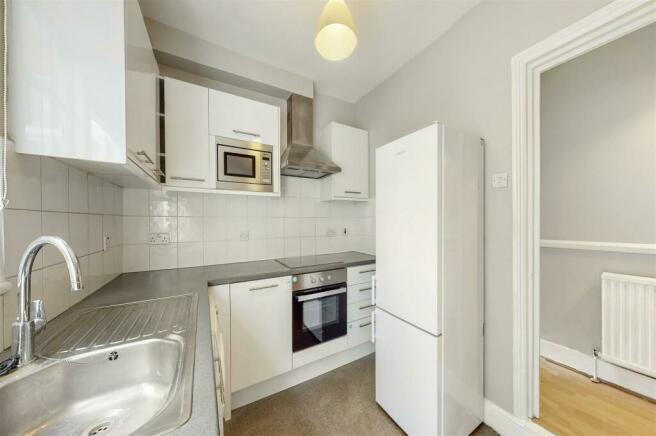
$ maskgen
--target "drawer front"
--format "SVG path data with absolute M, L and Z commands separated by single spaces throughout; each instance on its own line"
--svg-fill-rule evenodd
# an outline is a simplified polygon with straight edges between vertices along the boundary
M 355 267 L 348 268 L 347 273 L 347 281 L 348 285 L 355 284 L 371 283 L 371 277 L 375 275 L 376 265 L 374 264 L 368 264 Z
M 369 301 L 362 301 L 348 304 L 347 317 L 347 322 L 351 322 L 365 318 L 369 318 L 372 311 L 373 311 L 374 307 Z
M 348 334 L 347 338 L 349 347 L 353 347 L 370 341 L 371 339 L 371 331 L 372 327 L 370 318 L 365 318 L 348 324 Z
M 348 303 L 360 302 L 363 301 L 370 302 L 372 289 L 371 282 L 365 283 L 352 285 L 348 285 L 347 290 L 348 294 Z

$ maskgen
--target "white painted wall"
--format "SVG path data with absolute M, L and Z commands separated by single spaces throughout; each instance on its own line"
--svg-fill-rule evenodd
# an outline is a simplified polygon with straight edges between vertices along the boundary
M 493 190 L 489 181 L 492 173 L 511 171 L 511 93 L 510 60 L 512 56 L 606 4 L 605 1 L 549 1 L 524 2 L 508 1 L 483 1 L 456 23 L 447 33 L 356 104 L 356 119 L 358 126 L 370 131 L 371 163 L 370 192 L 374 192 L 374 148 L 437 120 L 447 123 L 451 127 L 486 138 L 486 246 L 485 251 L 486 319 L 485 390 L 487 398 L 507 410 L 512 410 L 513 343 L 512 332 L 512 203 L 510 189 Z
M 546 72 L 541 79 L 541 231 L 543 239 L 642 243 L 651 244 L 656 243 L 656 24 L 642 29 Z M 592 356 L 592 349 L 601 345 L 601 273 L 605 271 L 633 275 L 656 277 L 656 256 L 548 248 L 541 248 L 541 338 Z

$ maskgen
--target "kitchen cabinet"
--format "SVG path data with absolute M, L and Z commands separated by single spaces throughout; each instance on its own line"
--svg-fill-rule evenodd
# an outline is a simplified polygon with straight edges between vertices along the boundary
M 368 173 L 369 159 L 368 132 L 364 130 L 331 121 L 324 129 L 321 146 L 322 151 L 341 168 L 341 172 L 326 177 L 321 180 L 321 201 L 335 200 L 366 201 L 368 197 L 368 189 L 369 177 Z
M 224 137 L 242 140 L 259 142 L 279 147 L 280 143 L 280 107 L 212 89 L 209 93 L 209 129 L 211 134 Z
M 54 157 L 123 185 L 153 186 L 157 184 L 156 166 L 157 128 L 157 65 L 138 2 L 134 0 L 104 2 L 73 2 L 63 1 L 31 2 L 19 1 L 11 3 L 9 25 L 9 95 L 11 111 L 9 132 L 15 140 L 16 152 Z
M 164 81 L 165 142 L 166 168 L 166 186 L 201 188 L 209 188 L 216 187 L 212 169 L 213 159 L 212 146 L 208 132 L 208 88 L 166 77 Z
M 230 285 L 230 324 L 231 328 L 230 367 L 231 391 L 234 392 L 292 370 L 292 322 L 291 277 L 282 277 L 234 284 Z

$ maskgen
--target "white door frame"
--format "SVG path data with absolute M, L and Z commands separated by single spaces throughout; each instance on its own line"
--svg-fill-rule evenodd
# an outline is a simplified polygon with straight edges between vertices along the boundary
M 516 417 L 525 420 L 539 416 L 539 338 L 540 230 L 540 77 L 543 72 L 650 24 L 656 22 L 656 0 L 616 0 L 615 1 L 522 52 L 512 57 L 512 118 L 513 122 L 512 145 L 513 229 L 513 363 L 514 367 L 513 386 L 513 410 Z

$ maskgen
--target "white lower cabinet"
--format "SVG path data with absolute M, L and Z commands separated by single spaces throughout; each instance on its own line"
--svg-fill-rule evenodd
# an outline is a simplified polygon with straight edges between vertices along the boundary
M 370 318 L 365 318 L 349 323 L 347 329 L 347 344 L 349 348 L 371 341 L 372 331 L 372 323 Z
M 292 370 L 292 323 L 291 276 L 282 277 L 234 284 L 230 285 L 231 365 L 231 391 L 235 392 L 286 372 Z

